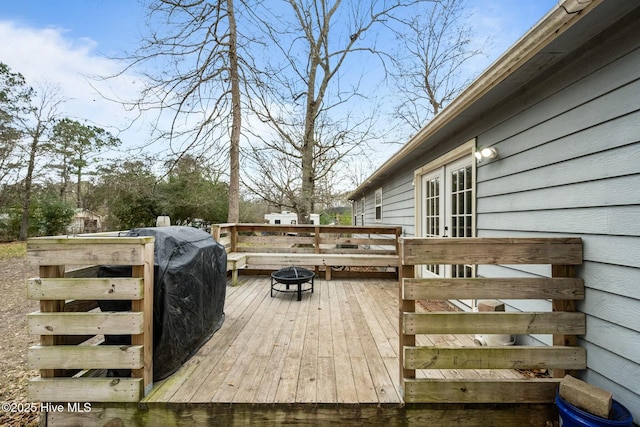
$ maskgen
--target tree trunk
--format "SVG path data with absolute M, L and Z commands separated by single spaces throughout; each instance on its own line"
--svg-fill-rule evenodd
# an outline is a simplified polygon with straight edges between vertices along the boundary
M 313 158 L 314 146 L 313 131 L 314 127 L 314 123 L 308 123 L 305 132 L 301 156 L 302 178 L 300 207 L 298 211 L 299 220 L 301 224 L 310 224 L 310 216 L 314 208 L 313 204 L 314 184 L 315 183 L 314 176 Z M 312 122 L 308 115 L 307 121 Z
M 309 78 L 307 84 L 307 92 L 304 135 L 303 136 L 301 155 L 302 181 L 301 185 L 300 208 L 298 212 L 299 220 L 302 224 L 310 224 L 310 214 L 313 213 L 314 205 L 313 201 L 315 180 L 314 156 L 315 144 L 315 122 L 318 111 L 318 104 L 316 100 L 315 86 L 316 84 L 317 70 L 320 61 L 316 45 L 311 45 L 310 58 Z
M 233 0 L 227 0 L 229 21 L 229 31 L 230 35 L 229 42 L 230 73 L 231 81 L 232 115 L 232 122 L 230 148 L 230 171 L 229 194 L 228 219 L 229 223 L 239 223 L 240 173 L 239 152 L 241 129 L 240 80 L 237 52 L 237 31 L 234 10 Z
M 66 196 L 68 185 L 68 180 L 67 171 L 66 160 L 63 164 L 61 175 L 61 186 L 59 194 L 60 195 L 60 199 L 65 202 L 67 201 L 67 194 Z
M 76 188 L 76 206 L 77 208 L 81 208 L 82 199 L 81 198 L 81 177 L 82 175 L 81 168 L 78 169 Z

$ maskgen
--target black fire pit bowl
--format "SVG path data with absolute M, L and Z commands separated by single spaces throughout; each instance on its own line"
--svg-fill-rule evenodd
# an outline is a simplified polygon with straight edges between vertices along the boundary
M 283 268 L 271 274 L 271 297 L 274 297 L 274 292 L 297 292 L 297 300 L 300 301 L 302 292 L 307 291 L 311 291 L 313 294 L 315 273 L 305 268 L 292 266 L 292 267 Z M 290 285 L 295 285 L 295 289 L 290 289 Z M 311 285 L 302 286 L 307 283 Z

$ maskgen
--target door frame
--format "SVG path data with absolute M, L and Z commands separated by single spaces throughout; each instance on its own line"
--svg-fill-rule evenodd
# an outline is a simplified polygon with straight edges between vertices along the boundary
M 472 235 L 476 237 L 476 163 L 474 154 L 476 149 L 476 139 L 474 138 L 419 168 L 414 171 L 414 206 L 415 210 L 414 215 L 415 237 L 423 237 L 425 232 L 423 225 L 423 205 L 422 201 L 424 176 L 435 172 L 440 169 L 466 158 L 470 159 L 472 170 Z M 422 271 L 415 271 L 420 276 L 422 276 Z

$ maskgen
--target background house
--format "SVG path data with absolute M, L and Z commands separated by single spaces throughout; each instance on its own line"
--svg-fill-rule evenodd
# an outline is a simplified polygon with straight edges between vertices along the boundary
M 67 227 L 67 233 L 71 234 L 88 233 L 93 233 L 102 231 L 102 216 L 89 210 L 81 208 L 77 208 L 71 220 L 71 222 Z
M 580 374 L 584 380 L 608 390 L 640 420 L 640 230 L 640 3 L 635 0 L 599 1 L 564 0 L 547 15 L 350 195 L 356 224 L 402 225 L 405 236 L 489 237 L 512 236 L 550 237 L 557 236 L 582 237 L 584 244 L 584 263 L 577 273 L 585 280 L 586 298 L 577 308 L 587 314 L 587 333 L 578 344 L 587 349 L 588 369 Z M 477 272 L 466 266 L 432 265 L 420 273 L 459 277 L 477 274 L 481 276 L 546 275 L 551 273 L 533 266 L 516 272 L 500 266 L 480 268 Z M 550 302 L 506 301 L 509 310 L 550 310 Z M 478 161 L 474 154 L 482 148 L 494 148 L 496 156 Z M 518 337 L 524 343 L 549 343 L 550 336 Z M 463 310 L 472 308 L 474 301 L 455 301 Z

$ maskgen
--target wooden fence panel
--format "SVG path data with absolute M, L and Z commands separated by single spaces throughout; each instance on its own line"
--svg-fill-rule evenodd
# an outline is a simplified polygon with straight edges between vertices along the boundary
M 143 331 L 143 313 L 123 312 L 89 313 L 65 312 L 63 313 L 31 313 L 27 315 L 27 323 L 29 333 L 35 335 L 96 335 L 100 334 L 115 335 L 126 335 L 141 334 Z
M 29 299 L 36 300 L 64 300 L 68 299 L 85 300 L 134 300 L 141 299 L 144 294 L 143 280 L 139 278 L 36 278 L 27 280 L 27 295 Z
M 47 402 L 137 402 L 153 387 L 153 356 L 152 349 L 153 329 L 153 269 L 154 237 L 119 237 L 111 235 L 85 235 L 78 237 L 50 237 L 30 239 L 27 244 L 27 259 L 39 265 L 40 277 L 26 280 L 28 299 L 40 300 L 40 311 L 26 315 L 29 333 L 40 335 L 40 345 L 29 348 L 28 359 L 31 368 L 40 369 L 41 377 L 29 381 L 29 399 Z M 129 265 L 132 269 L 132 277 L 118 278 L 110 277 L 96 278 L 97 265 Z M 96 311 L 98 300 L 131 300 L 131 311 L 105 312 Z M 100 345 L 102 335 L 131 335 L 131 345 Z M 84 378 L 93 371 L 108 370 L 131 370 L 132 377 L 106 377 Z M 86 266 L 82 269 L 65 272 L 65 265 Z
M 582 263 L 582 244 L 580 238 L 432 238 L 425 239 L 419 238 L 403 238 L 403 262 L 410 265 L 425 264 L 425 259 L 430 264 L 557 264 L 577 265 Z
M 557 369 L 586 369 L 586 351 L 580 347 L 539 346 L 466 347 L 462 348 L 439 347 L 404 347 L 404 364 L 406 369 Z
M 212 227 L 212 233 L 217 241 L 224 244 L 228 256 L 227 271 L 231 271 L 232 285 L 237 285 L 239 273 L 259 272 L 258 274 L 277 270 L 283 266 L 298 265 L 304 267 L 313 267 L 317 277 L 322 270 L 326 280 L 331 280 L 333 274 L 348 276 L 352 268 L 367 267 L 375 267 L 376 271 L 368 270 L 371 275 L 395 275 L 398 267 L 399 238 L 402 233 L 402 227 L 378 226 L 304 225 L 244 224 L 222 224 Z
M 471 313 L 436 312 L 432 313 L 404 313 L 403 332 L 410 335 L 423 334 L 560 334 L 573 335 L 586 333 L 586 318 L 584 313 L 570 312 L 497 312 Z
M 428 380 L 412 379 L 405 379 L 404 387 L 405 402 L 410 403 L 428 402 L 433 403 L 550 403 L 553 399 L 559 380 L 551 379 L 525 380 L 490 380 L 486 379 L 472 380 L 432 379 Z
M 450 279 L 435 278 L 431 279 L 403 279 L 404 299 L 431 299 L 440 300 L 457 299 L 461 294 L 470 299 L 545 299 L 568 300 L 584 300 L 584 280 L 576 278 L 459 278 Z
M 143 388 L 142 379 L 126 378 L 44 378 L 35 378 L 30 381 L 29 388 L 29 398 L 35 401 L 46 402 L 136 402 L 140 400 L 140 393 Z
M 76 346 L 64 345 L 62 346 L 32 346 L 28 352 L 28 360 L 29 366 L 38 369 L 139 369 L 143 367 L 143 346 L 110 346 L 106 345 L 96 346 Z
M 449 238 L 445 239 L 417 238 L 400 239 L 400 350 L 402 385 L 406 403 L 552 403 L 559 380 L 566 372 L 586 368 L 586 350 L 577 347 L 577 335 L 586 334 L 586 316 L 576 310 L 575 301 L 584 299 L 584 281 L 575 277 L 575 265 L 582 264 L 582 241 L 575 238 Z M 460 264 L 471 265 L 494 264 L 550 264 L 552 277 L 509 278 L 414 278 L 417 265 Z M 553 334 L 553 347 L 516 346 L 470 347 L 415 346 L 415 336 L 424 334 Z M 549 312 L 416 312 L 416 300 L 448 300 L 485 299 L 551 299 L 553 309 Z M 471 380 L 449 379 L 416 378 L 416 370 L 452 369 L 458 372 L 469 369 L 546 369 L 552 372 L 554 378 L 534 378 L 523 380 L 501 379 L 481 379 Z

